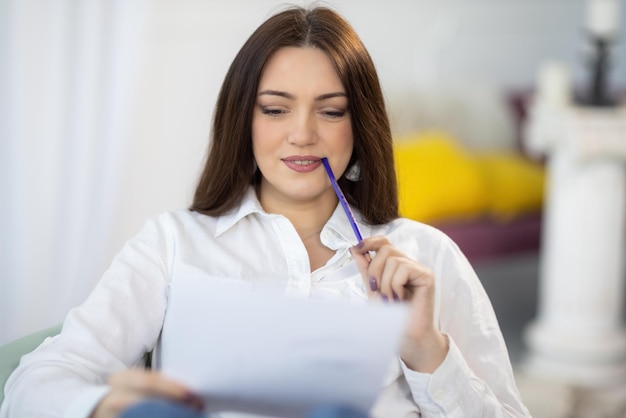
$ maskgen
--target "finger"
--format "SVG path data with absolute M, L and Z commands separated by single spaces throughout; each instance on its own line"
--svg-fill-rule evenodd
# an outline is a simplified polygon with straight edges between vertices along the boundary
M 392 300 L 394 299 L 394 295 L 392 286 L 392 282 L 402 280 L 402 278 L 397 278 L 398 265 L 401 261 L 397 257 L 391 256 L 384 256 L 384 262 L 382 265 L 382 270 L 380 274 L 380 290 L 381 294 L 387 298 Z M 383 254 L 379 253 L 376 258 L 379 260 L 383 260 Z
M 411 299 L 414 293 L 419 287 L 432 285 L 430 269 L 407 257 L 392 248 L 389 255 L 385 255 L 385 263 L 381 278 L 381 293 L 395 300 L 406 300 Z M 383 248 L 376 257 L 383 257 L 381 254 L 386 251 Z
M 361 250 L 355 247 L 351 247 L 350 251 L 360 273 L 368 293 L 370 297 L 377 292 L 378 288 L 378 284 L 377 280 L 373 277 L 368 276 L 368 271 L 371 260 L 368 253 L 362 253 Z
M 387 259 L 381 280 L 381 293 L 385 294 L 390 300 L 401 301 L 410 299 L 412 293 L 410 288 L 411 284 L 411 278 L 419 274 L 419 270 L 413 261 L 402 257 L 392 256 Z
M 194 393 L 185 386 L 177 382 L 165 377 L 160 373 L 155 371 L 148 371 L 141 369 L 130 369 L 111 376 L 108 383 L 113 387 L 117 387 L 133 391 L 147 397 L 160 397 L 187 404 L 198 409 L 202 408 L 202 401 L 201 397 Z
M 392 297 L 387 280 L 383 280 L 385 268 L 386 270 L 392 267 L 387 265 L 388 259 L 395 254 L 394 249 L 386 239 L 378 241 L 375 245 L 377 251 L 368 267 L 367 275 L 370 280 L 375 280 L 379 291 L 384 298 L 382 299 L 387 299 Z
M 362 252 L 378 252 L 380 248 L 386 245 L 391 245 L 390 241 L 384 236 L 371 236 L 373 237 L 368 237 L 364 239 L 358 244 L 357 249 Z
M 419 270 L 413 262 L 406 263 L 406 262 L 398 265 L 395 276 L 391 283 L 392 292 L 396 296 L 396 300 L 410 300 L 413 294 L 411 286 L 411 278 L 420 274 Z

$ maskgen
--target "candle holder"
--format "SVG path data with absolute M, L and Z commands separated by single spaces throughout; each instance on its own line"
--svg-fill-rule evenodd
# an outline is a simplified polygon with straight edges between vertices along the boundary
M 592 48 L 591 57 L 588 64 L 590 71 L 588 83 L 578 100 L 579 104 L 586 106 L 599 107 L 612 107 L 617 104 L 617 100 L 610 94 L 610 87 L 609 78 L 611 59 L 611 47 L 613 42 L 612 38 L 593 35 L 593 33 L 590 37 Z

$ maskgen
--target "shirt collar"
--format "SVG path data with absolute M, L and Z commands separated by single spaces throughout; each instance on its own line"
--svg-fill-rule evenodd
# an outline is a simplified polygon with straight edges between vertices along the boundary
M 251 214 L 256 213 L 265 213 L 256 195 L 255 188 L 250 186 L 244 196 L 239 206 L 232 209 L 218 218 L 216 226 L 216 236 L 220 235 L 232 227 L 242 219 Z
M 322 242 L 330 248 L 338 249 L 340 247 L 357 245 L 358 241 L 346 214 L 339 203 L 335 210 L 322 230 Z M 355 219 L 364 238 L 370 236 L 372 229 L 370 225 L 365 223 L 362 214 L 355 207 L 350 207 Z
M 322 230 L 321 238 L 323 243 L 330 248 L 337 249 L 343 247 L 353 246 L 358 242 L 347 216 L 339 203 L 330 218 Z M 220 235 L 229 229 L 241 220 L 251 214 L 256 213 L 268 215 L 263 209 L 257 197 L 254 186 L 250 186 L 242 199 L 241 204 L 220 217 L 217 222 L 216 229 L 216 236 Z M 371 235 L 371 227 L 364 222 L 362 214 L 356 208 L 350 207 L 364 237 Z

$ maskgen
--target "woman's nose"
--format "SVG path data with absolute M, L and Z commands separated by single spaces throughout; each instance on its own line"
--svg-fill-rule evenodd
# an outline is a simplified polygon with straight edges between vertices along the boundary
M 314 114 L 302 113 L 293 118 L 293 122 L 289 132 L 288 140 L 290 144 L 301 146 L 310 145 L 316 143 L 318 138 Z

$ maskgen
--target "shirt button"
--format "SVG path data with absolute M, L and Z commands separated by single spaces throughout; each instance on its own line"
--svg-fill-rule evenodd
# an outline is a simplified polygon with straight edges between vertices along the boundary
M 440 403 L 444 400 L 445 394 L 443 390 L 438 390 L 435 392 L 434 399 L 439 403 Z

